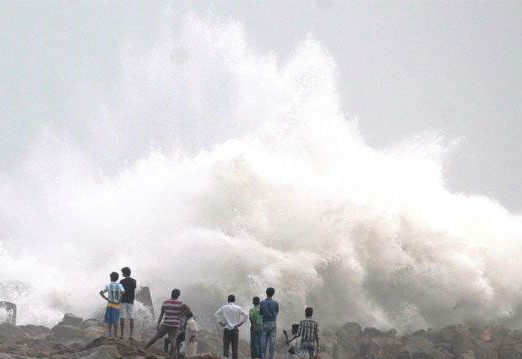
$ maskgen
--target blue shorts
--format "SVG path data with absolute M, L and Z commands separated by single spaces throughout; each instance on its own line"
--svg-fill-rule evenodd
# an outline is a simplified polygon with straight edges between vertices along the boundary
M 119 322 L 120 318 L 120 310 L 117 308 L 109 307 L 109 305 L 106 309 L 105 313 L 104 322 L 108 324 L 116 324 Z

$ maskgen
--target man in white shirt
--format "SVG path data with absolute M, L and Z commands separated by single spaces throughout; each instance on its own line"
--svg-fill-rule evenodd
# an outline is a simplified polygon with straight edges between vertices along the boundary
M 224 356 L 228 358 L 229 348 L 230 344 L 232 347 L 232 359 L 238 359 L 238 349 L 239 333 L 238 328 L 248 320 L 248 315 L 242 308 L 235 304 L 235 296 L 232 294 L 228 296 L 228 303 L 222 306 L 215 314 L 216 317 L 219 324 L 224 327 L 223 343 L 224 349 Z

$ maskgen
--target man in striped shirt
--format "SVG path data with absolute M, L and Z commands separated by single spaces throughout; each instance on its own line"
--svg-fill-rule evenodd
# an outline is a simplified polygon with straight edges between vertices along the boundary
M 158 340 L 167 334 L 171 343 L 175 343 L 176 334 L 180 326 L 181 319 L 186 313 L 191 311 L 189 307 L 181 301 L 179 299 L 180 293 L 180 289 L 174 289 L 171 293 L 171 298 L 167 300 L 163 303 L 158 321 L 156 335 L 149 341 L 145 347 L 146 349 L 153 345 Z M 177 354 L 173 344 L 170 350 L 170 357 L 175 358 Z
M 313 308 L 307 307 L 305 310 L 305 319 L 300 322 L 298 331 L 296 337 L 300 337 L 301 341 L 300 352 L 303 354 L 308 354 L 309 358 L 311 359 L 318 353 L 319 349 L 319 330 L 318 323 L 311 319 L 313 315 Z

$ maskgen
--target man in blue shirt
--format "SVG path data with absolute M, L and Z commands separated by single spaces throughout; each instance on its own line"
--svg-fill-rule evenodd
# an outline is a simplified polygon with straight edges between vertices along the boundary
M 261 350 L 262 358 L 265 359 L 267 358 L 267 346 L 269 343 L 269 359 L 274 359 L 276 340 L 276 326 L 277 316 L 279 311 L 279 307 L 278 302 L 272 299 L 272 298 L 275 293 L 275 289 L 270 287 L 266 289 L 267 298 L 260 303 L 260 313 L 263 319 L 263 329 L 261 339 Z

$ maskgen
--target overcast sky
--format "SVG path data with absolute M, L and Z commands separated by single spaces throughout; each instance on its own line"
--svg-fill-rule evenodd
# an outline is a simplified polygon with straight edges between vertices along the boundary
M 292 55 L 296 45 L 310 34 L 328 51 L 338 64 L 338 85 L 343 108 L 348 118 L 357 117 L 364 137 L 373 147 L 385 148 L 412 136 L 428 131 L 438 133 L 448 142 L 458 139 L 459 143 L 448 158 L 446 178 L 449 188 L 458 192 L 483 194 L 496 199 L 509 209 L 520 212 L 522 207 L 522 52 L 522 1 L 343 1 L 339 0 L 251 1 L 180 2 L 144 1 L 3 1 L 0 5 L 0 147 L 0 172 L 8 173 L 30 148 L 37 134 L 47 127 L 64 129 L 80 142 L 83 136 L 84 124 L 71 115 L 76 102 L 70 99 L 70 93 L 82 86 L 98 88 L 101 93 L 108 91 L 121 72 L 121 49 L 130 39 L 144 48 L 153 46 L 158 29 L 168 10 L 173 22 L 188 11 L 239 22 L 244 27 L 248 44 L 260 52 L 274 52 L 282 61 Z

